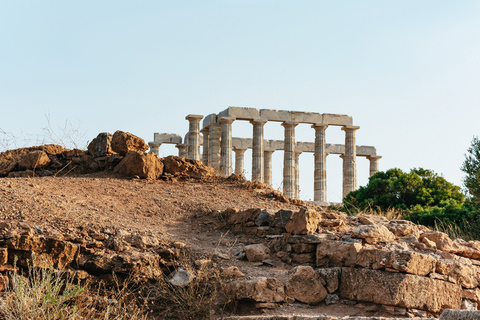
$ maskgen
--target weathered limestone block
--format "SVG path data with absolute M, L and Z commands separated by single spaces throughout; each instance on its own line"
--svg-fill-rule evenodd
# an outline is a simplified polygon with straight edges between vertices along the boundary
M 396 250 L 391 252 L 390 261 L 389 265 L 394 269 L 399 271 L 413 274 L 423 276 L 435 271 L 436 262 L 437 262 L 435 258 L 431 256 L 411 251 L 404 251 Z
M 462 292 L 462 298 L 468 299 L 474 301 L 478 303 L 480 303 L 480 290 L 479 288 L 476 288 L 472 289 L 463 289 Z
M 317 247 L 313 244 L 303 243 L 295 243 L 297 244 L 292 244 L 292 250 L 296 253 L 305 253 L 314 252 L 316 248 Z
M 357 256 L 358 252 L 362 249 L 362 245 L 359 243 L 349 242 L 330 240 L 325 240 L 317 245 L 316 256 L 316 266 L 329 267 L 354 266 L 357 260 Z
M 462 300 L 461 295 L 462 290 L 460 285 L 438 280 L 407 274 L 386 272 L 382 271 L 360 268 L 342 268 L 342 274 L 340 278 L 340 285 L 339 292 L 341 297 L 352 300 L 370 302 L 380 304 L 398 306 L 408 308 L 427 310 L 431 312 L 439 312 L 447 308 L 460 309 Z
M 263 226 L 269 226 L 274 219 L 274 214 L 269 212 L 268 210 L 263 210 L 256 216 L 255 221 L 255 225 L 260 227 Z
M 339 284 L 339 280 L 341 272 L 341 268 L 323 268 L 321 269 L 317 269 L 316 272 L 325 280 L 326 284 L 326 289 L 327 289 L 329 293 L 334 293 L 338 288 Z
M 480 319 L 480 311 L 455 310 L 445 309 L 440 316 L 439 320 L 476 320 Z
M 98 134 L 98 136 L 92 140 L 90 144 L 88 146 L 88 152 L 95 157 L 102 157 L 108 155 L 115 153 L 114 152 L 111 146 L 112 136 L 110 133 L 103 132 L 103 133 Z
M 365 240 L 365 242 L 372 244 L 376 244 L 382 242 L 391 242 L 395 240 L 395 235 L 384 226 L 376 224 L 374 225 L 363 225 L 358 227 L 352 231 L 352 238 L 360 238 Z
M 238 209 L 234 208 L 230 208 L 225 211 L 225 213 L 226 219 L 228 224 L 232 224 L 230 225 L 244 223 L 248 221 L 254 221 L 257 216 L 261 211 L 262 210 L 258 208 L 254 208 L 243 211 L 238 211 Z
M 311 304 L 317 304 L 324 300 L 327 294 L 327 291 L 324 286 L 325 282 L 313 268 L 309 266 L 298 266 L 288 271 L 288 279 L 285 285 L 286 290 L 285 291 L 286 295 L 304 303 Z
M 278 279 L 272 278 L 261 277 L 248 280 L 239 280 L 232 283 L 233 289 L 238 300 L 245 299 L 253 300 L 257 302 L 280 302 L 284 301 L 285 297 L 285 293 L 284 286 Z
M 268 257 L 270 253 L 270 249 L 265 246 L 266 245 L 260 244 L 251 244 L 253 245 L 248 245 L 243 248 L 244 251 L 248 261 L 255 262 L 260 262 L 264 260 Z
M 407 236 L 407 235 L 411 235 L 417 238 L 420 236 L 420 231 L 418 228 L 413 222 L 405 220 L 391 220 L 386 226 L 388 229 L 398 237 Z
M 144 152 L 150 149 L 143 139 L 134 135 L 130 133 L 117 130 L 113 135 L 111 142 L 111 146 L 114 152 L 118 153 L 124 157 L 129 151 L 137 151 Z
M 302 209 L 298 212 L 294 212 L 289 221 L 286 223 L 285 227 L 286 231 L 290 233 L 295 235 L 300 234 L 312 234 L 316 232 L 318 225 L 321 220 L 321 215 L 319 212 L 309 209 Z
M 383 269 L 390 266 L 391 261 L 391 251 L 384 250 L 377 248 L 373 248 L 363 247 L 357 254 L 356 265 L 366 268 L 373 269 Z
M 25 156 L 21 158 L 18 164 L 19 169 L 24 170 L 30 170 L 39 169 L 44 167 L 48 165 L 51 161 L 46 152 L 45 152 L 41 150 L 36 150 L 26 154 Z
M 175 176 L 184 176 L 192 178 L 199 179 L 211 177 L 215 176 L 215 172 L 214 168 L 207 166 L 203 165 L 200 161 L 191 159 L 187 159 L 174 156 L 169 156 L 162 159 L 164 166 L 165 173 L 169 173 Z
M 285 228 L 286 223 L 288 222 L 293 214 L 293 211 L 289 210 L 280 210 L 275 213 L 275 215 L 273 221 L 271 222 L 271 226 L 279 228 Z
M 34 266 L 53 264 L 54 267 L 62 268 L 68 266 L 74 259 L 77 250 L 77 246 L 67 241 L 50 238 L 39 237 L 26 235 L 20 235 L 7 240 L 7 246 L 10 252 L 9 257 L 11 264 L 17 255 L 18 259 L 18 263 L 22 266 L 26 266 L 27 259 L 31 261 L 32 257 L 32 252 L 35 256 Z
M 130 151 L 115 168 L 113 172 L 119 173 L 126 176 L 138 176 L 145 179 L 158 179 L 162 175 L 164 167 L 162 162 L 160 160 L 154 153 L 150 153 L 146 154 L 142 152 L 136 151 Z
M 439 259 L 436 264 L 436 272 L 440 274 L 445 275 L 449 277 L 462 286 L 466 288 L 475 288 L 478 284 L 477 273 L 474 266 L 465 264 L 458 261 L 445 259 Z

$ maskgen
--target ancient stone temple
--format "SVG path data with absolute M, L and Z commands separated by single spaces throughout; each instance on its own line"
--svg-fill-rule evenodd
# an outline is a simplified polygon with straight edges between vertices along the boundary
M 314 171 L 314 202 L 326 202 L 327 187 L 326 172 L 326 157 L 330 154 L 339 154 L 343 161 L 343 196 L 357 188 L 356 173 L 356 156 L 363 156 L 370 160 L 370 176 L 378 171 L 378 161 L 381 157 L 376 154 L 376 149 L 371 146 L 357 146 L 355 142 L 355 133 L 359 126 L 354 126 L 352 117 L 347 115 L 278 110 L 235 107 L 230 107 L 217 114 L 211 114 L 205 117 L 201 115 L 189 115 L 185 118 L 189 121 L 189 130 L 182 144 L 182 136 L 175 134 L 155 133 L 153 142 L 149 143 L 152 151 L 158 153 L 158 149 L 162 143 L 175 143 L 179 151 L 179 156 L 203 161 L 203 163 L 212 166 L 219 173 L 229 177 L 233 170 L 232 150 L 235 154 L 235 174 L 242 174 L 244 169 L 244 154 L 247 149 L 252 149 L 252 179 L 271 185 L 272 177 L 272 154 L 277 150 L 284 151 L 283 172 L 283 191 L 286 196 L 292 198 L 299 198 L 299 175 L 298 160 L 301 153 L 305 152 L 314 153 L 315 164 Z M 280 122 L 284 129 L 284 135 L 283 140 L 264 140 L 264 125 L 269 121 Z M 325 132 L 329 126 L 340 126 L 345 133 L 345 145 L 326 144 Z M 232 126 L 235 121 L 249 121 L 252 125 L 252 139 L 245 139 L 232 137 Z M 295 137 L 295 127 L 302 123 L 311 124 L 315 142 L 296 142 Z

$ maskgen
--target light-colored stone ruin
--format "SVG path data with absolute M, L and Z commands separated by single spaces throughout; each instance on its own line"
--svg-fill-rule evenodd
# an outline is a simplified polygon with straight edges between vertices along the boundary
M 233 162 L 232 151 L 235 152 L 235 174 L 244 174 L 244 154 L 247 149 L 252 149 L 252 179 L 271 185 L 272 179 L 272 153 L 281 149 L 284 153 L 283 191 L 286 196 L 292 198 L 299 198 L 299 157 L 302 152 L 314 153 L 315 162 L 314 177 L 314 201 L 321 203 L 327 202 L 326 157 L 330 154 L 339 154 L 343 161 L 343 197 L 357 188 L 356 171 L 356 156 L 366 157 L 370 162 L 370 176 L 378 171 L 378 161 L 381 157 L 376 154 L 376 149 L 371 146 L 356 146 L 355 141 L 355 132 L 360 128 L 353 125 L 353 121 L 351 116 L 346 115 L 264 109 L 230 107 L 217 114 L 210 114 L 204 118 L 200 115 L 188 115 L 185 119 L 189 121 L 189 130 L 182 142 L 182 137 L 177 134 L 155 133 L 153 142 L 149 143 L 152 151 L 158 154 L 161 144 L 175 144 L 179 151 L 179 156 L 202 161 L 206 165 L 213 167 L 219 173 L 229 177 L 233 170 Z M 253 125 L 253 134 L 251 139 L 245 139 L 232 137 L 232 125 L 235 120 L 248 121 Z M 284 129 L 284 140 L 264 140 L 264 125 L 269 122 L 280 122 Z M 295 127 L 301 123 L 310 124 L 315 133 L 315 142 L 295 142 Z M 326 143 L 325 132 L 328 126 L 340 126 L 345 133 L 345 145 Z

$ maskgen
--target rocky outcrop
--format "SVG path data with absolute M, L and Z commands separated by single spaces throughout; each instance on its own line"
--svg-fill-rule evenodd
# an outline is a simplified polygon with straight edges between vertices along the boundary
M 215 172 L 213 168 L 203 165 L 200 161 L 172 156 L 168 156 L 168 157 L 161 159 L 164 164 L 164 168 L 165 172 L 174 176 L 185 177 L 193 178 L 198 179 L 206 178 L 215 176 Z
M 138 151 L 130 151 L 115 168 L 114 172 L 130 177 L 135 176 L 146 179 L 158 179 L 162 175 L 164 166 L 160 160 L 154 153 L 150 153 L 146 154 L 142 152 Z

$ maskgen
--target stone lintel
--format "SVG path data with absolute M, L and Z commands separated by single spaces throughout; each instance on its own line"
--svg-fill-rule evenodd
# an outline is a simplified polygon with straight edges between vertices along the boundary
M 288 122 L 307 123 L 312 124 L 323 123 L 327 125 L 344 126 L 351 126 L 353 122 L 352 117 L 347 115 L 310 112 L 267 109 L 260 109 L 245 107 L 236 107 L 232 106 L 218 113 L 218 118 L 225 117 L 232 117 L 238 120 L 251 120 L 260 119 L 263 121 Z M 210 122 L 204 120 L 203 127 L 208 126 Z
M 154 142 L 157 143 L 168 143 L 173 144 L 182 143 L 182 138 L 179 134 L 165 133 L 154 133 Z
M 255 108 L 243 107 L 237 107 L 231 106 L 217 114 L 219 118 L 224 117 L 232 117 L 241 120 L 249 120 L 256 119 L 260 118 L 260 112 L 259 110 Z
M 209 128 L 210 125 L 216 123 L 217 123 L 217 115 L 215 114 L 210 114 L 206 116 L 205 116 L 202 123 L 202 129 Z
M 284 150 L 284 140 L 264 140 L 264 151 L 269 150 L 269 151 Z M 252 139 L 248 138 L 238 138 L 234 137 L 232 140 L 232 144 L 234 148 L 241 149 L 252 149 Z M 312 142 L 296 142 L 296 151 L 303 152 L 314 153 L 315 149 L 315 144 Z M 357 156 L 362 156 L 367 157 L 376 155 L 376 151 L 375 147 L 371 146 L 357 146 Z M 326 153 L 329 154 L 340 154 L 340 155 L 345 153 L 345 146 L 340 144 L 326 144 Z

